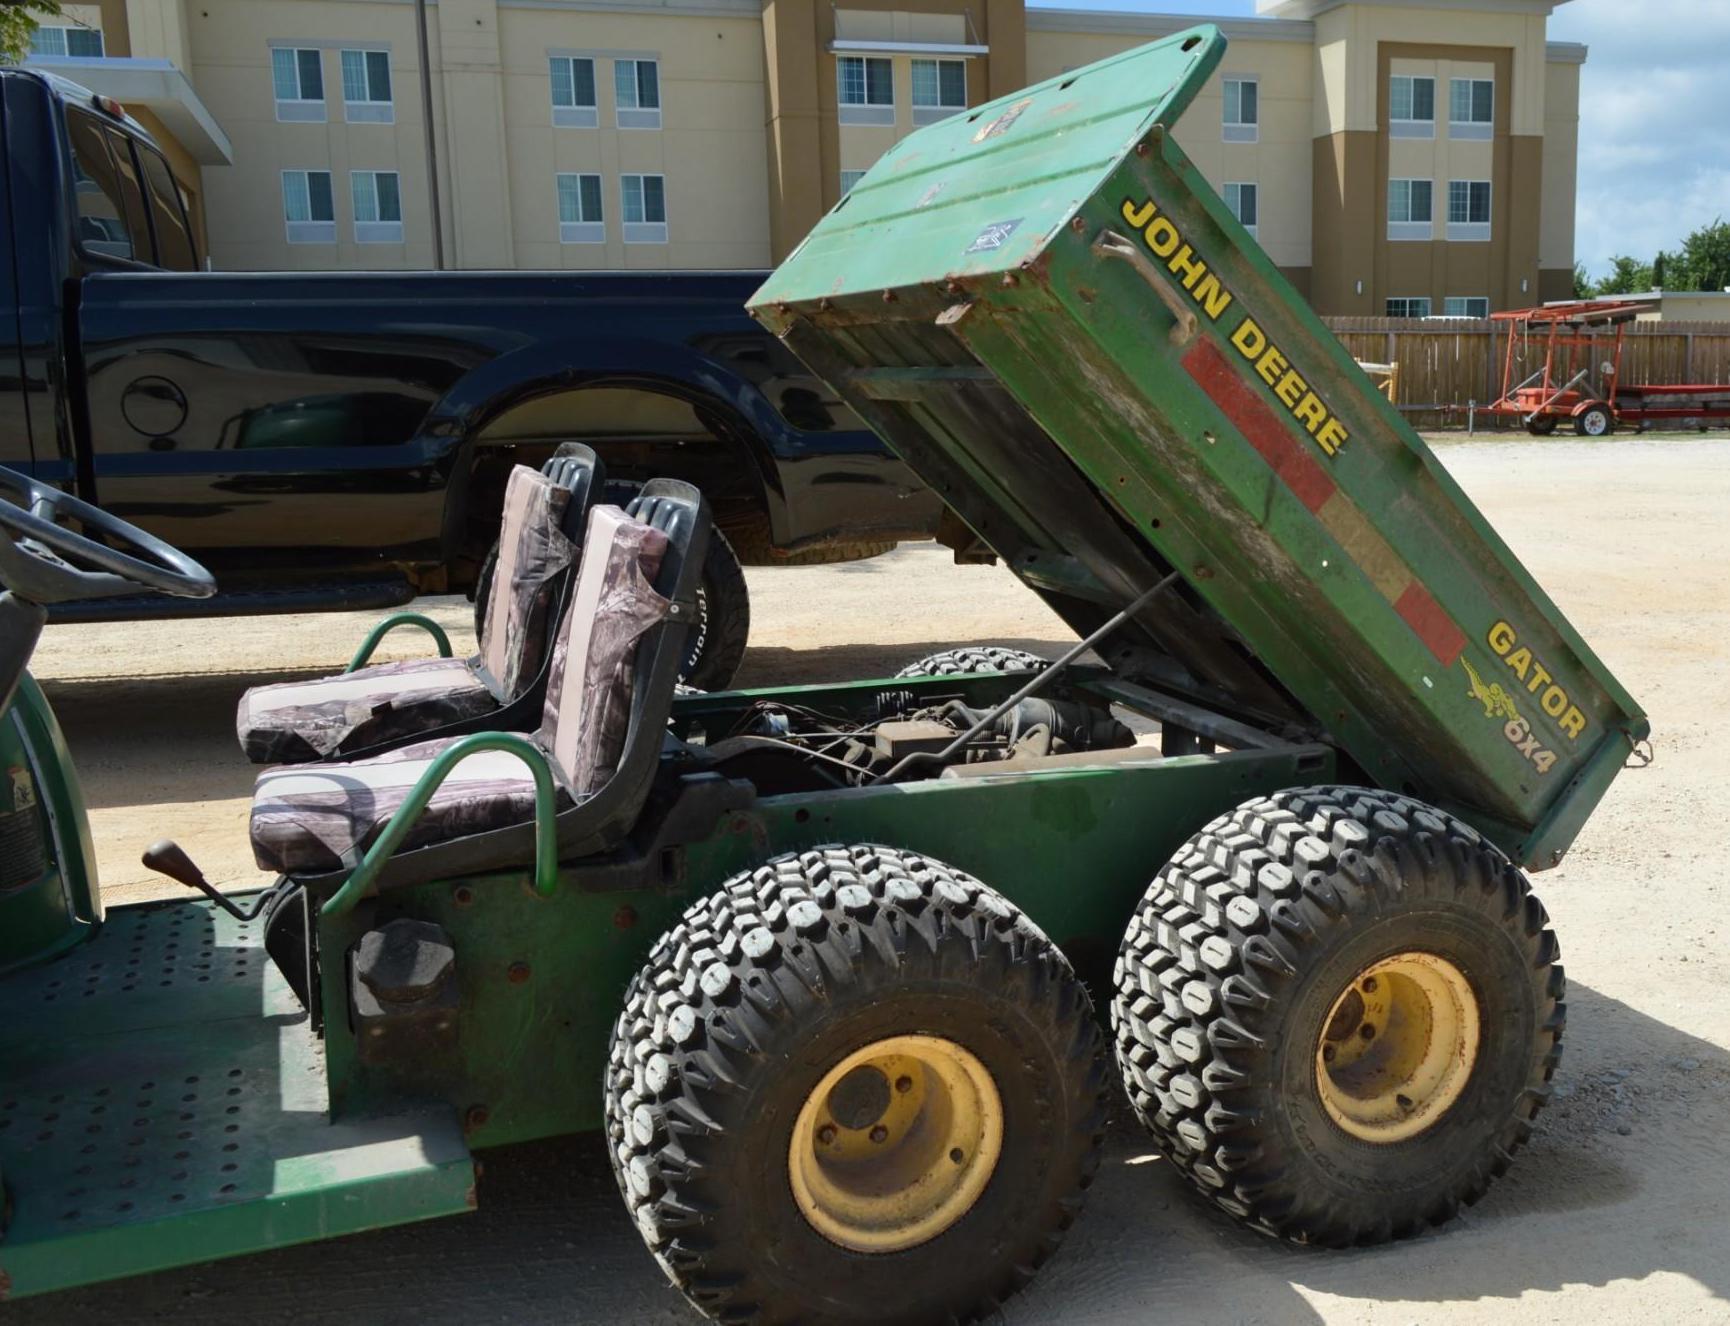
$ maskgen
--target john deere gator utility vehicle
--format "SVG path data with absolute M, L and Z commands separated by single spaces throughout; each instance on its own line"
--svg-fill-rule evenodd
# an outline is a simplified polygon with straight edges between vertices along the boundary
M 251 827 L 267 886 L 255 894 L 101 909 L 77 782 L 43 695 L 23 673 L 47 604 L 136 588 L 207 594 L 203 570 L 134 529 L 17 475 L 1 508 L 0 783 L 0 1285 L 15 1295 L 464 1210 L 476 1202 L 474 1151 L 597 1128 L 633 1218 L 663 1270 L 700 1310 L 726 1321 L 942 1322 L 989 1312 L 1031 1277 L 1075 1218 L 1098 1157 L 1111 1068 L 1173 1164 L 1220 1208 L 1272 1235 L 1317 1244 L 1371 1243 L 1442 1221 L 1504 1171 L 1546 1099 L 1564 1028 L 1558 947 L 1523 872 L 1557 863 L 1647 725 L 1634 705 L 1412 433 L 1237 224 L 1166 133 L 1222 56 L 1218 31 L 1203 26 L 929 126 L 893 148 L 766 284 L 751 309 L 884 436 L 1002 561 L 1076 629 L 1078 644 L 1042 671 L 955 671 L 823 686 L 674 697 L 709 517 L 692 490 L 659 481 L 629 504 L 589 508 L 534 717 L 497 693 L 436 739 L 373 725 L 362 753 L 334 741 L 262 776 Z M 197 888 L 192 864 L 160 846 L 150 859 Z M 492 648 L 460 673 L 486 685 Z

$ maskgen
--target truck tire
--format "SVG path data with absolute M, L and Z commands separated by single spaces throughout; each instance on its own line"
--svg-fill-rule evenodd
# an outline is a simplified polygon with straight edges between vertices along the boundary
M 702 690 L 723 690 L 730 684 L 742 663 L 751 625 L 748 589 L 738 559 L 720 531 L 712 528 L 701 581 L 697 590 L 697 615 L 680 680 Z M 483 559 L 476 585 L 474 604 L 474 629 L 478 647 L 486 617 L 499 549 L 496 540 Z M 622 481 L 608 481 L 605 490 L 605 500 L 621 506 L 629 502 L 641 486 Z
M 895 676 L 901 678 L 931 675 L 951 675 L 1042 670 L 1049 665 L 1047 660 L 1027 651 L 995 646 L 976 646 L 949 650 L 927 656 L 901 669 Z
M 1209 823 L 1163 868 L 1128 928 L 1116 967 L 1111 1017 L 1118 1065 L 1133 1108 L 1179 1171 L 1214 1204 L 1265 1233 L 1299 1243 L 1340 1246 L 1398 1239 L 1447 1220 L 1482 1195 L 1529 1136 L 1559 1058 L 1566 1011 L 1557 942 L 1524 874 L 1466 824 L 1410 798 L 1362 788 L 1318 787 L 1260 797 Z
M 1548 436 L 1554 434 L 1560 419 L 1554 415 L 1538 415 L 1529 420 L 1526 426 L 1528 431 L 1535 436 Z
M 650 1249 L 672 1282 L 706 1315 L 729 1322 L 947 1323 L 985 1316 L 1026 1283 L 1059 1244 L 1097 1167 L 1106 1111 L 1106 1070 L 1089 998 L 1061 952 L 1017 909 L 980 882 L 937 861 L 882 846 L 827 846 L 776 857 L 691 906 L 633 980 L 613 1036 L 604 1092 L 607 1137 L 618 1184 Z
M 1615 431 L 1615 418 L 1607 404 L 1595 402 L 1589 405 L 1574 417 L 1574 428 L 1578 435 L 1589 437 L 1607 437 Z

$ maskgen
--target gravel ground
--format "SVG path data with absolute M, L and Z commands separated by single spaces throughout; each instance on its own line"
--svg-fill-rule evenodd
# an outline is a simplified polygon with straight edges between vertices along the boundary
M 1425 1322 L 1730 1321 L 1730 920 L 1723 850 L 1730 814 L 1730 602 L 1722 583 L 1730 549 L 1730 442 L 1488 441 L 1440 447 L 1450 469 L 1654 720 L 1656 763 L 1621 777 L 1563 865 L 1536 880 L 1560 936 L 1570 979 L 1568 1041 L 1553 1106 L 1511 1175 L 1454 1227 L 1397 1247 L 1346 1253 L 1299 1252 L 1246 1234 L 1190 1197 L 1120 1109 L 1097 1185 L 1063 1251 L 1004 1316 L 1008 1322 Z M 478 1214 L 8 1305 L 9 1324 L 84 1320 L 686 1323 L 697 1319 L 664 1283 L 622 1212 L 598 1141 L 588 1136 L 488 1155 Z M 368 618 L 316 616 L 193 623 L 56 628 L 35 664 L 61 714 L 89 796 L 106 893 L 112 901 L 163 893 L 136 861 L 148 840 L 172 831 L 215 880 L 232 887 L 256 880 L 244 837 L 250 772 L 231 735 L 235 698 L 250 683 L 340 668 Z M 998 568 L 954 568 L 943 550 L 925 544 L 852 566 L 749 572 L 756 624 L 742 685 L 881 675 L 924 653 L 963 642 L 1002 642 L 1054 655 L 1070 636 L 1036 598 Z M 468 604 L 435 599 L 431 615 L 462 629 Z

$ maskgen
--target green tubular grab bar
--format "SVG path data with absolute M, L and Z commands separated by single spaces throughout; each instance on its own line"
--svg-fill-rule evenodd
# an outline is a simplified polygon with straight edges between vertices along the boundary
M 558 866 L 555 788 L 552 773 L 545 754 L 522 734 L 502 732 L 483 732 L 464 736 L 438 755 L 416 784 L 405 801 L 393 815 L 385 829 L 341 887 L 322 905 L 321 916 L 338 917 L 350 912 L 370 890 L 384 866 L 420 817 L 434 794 L 462 759 L 483 751 L 498 750 L 514 754 L 528 766 L 535 783 L 535 827 L 536 855 L 533 887 L 538 895 L 548 897 L 556 891 Z
M 430 634 L 437 645 L 440 657 L 452 657 L 452 648 L 447 634 L 437 622 L 422 614 L 410 612 L 395 613 L 380 621 L 366 637 L 345 670 L 351 673 L 366 665 L 385 635 L 400 626 L 412 626 L 420 628 Z

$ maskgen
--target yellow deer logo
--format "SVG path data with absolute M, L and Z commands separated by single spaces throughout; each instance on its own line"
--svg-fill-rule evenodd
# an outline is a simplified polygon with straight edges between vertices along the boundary
M 1486 684 L 1467 659 L 1461 658 L 1468 675 L 1470 683 L 1469 695 L 1484 705 L 1486 717 L 1518 721 L 1521 717 L 1509 693 L 1497 683 Z

